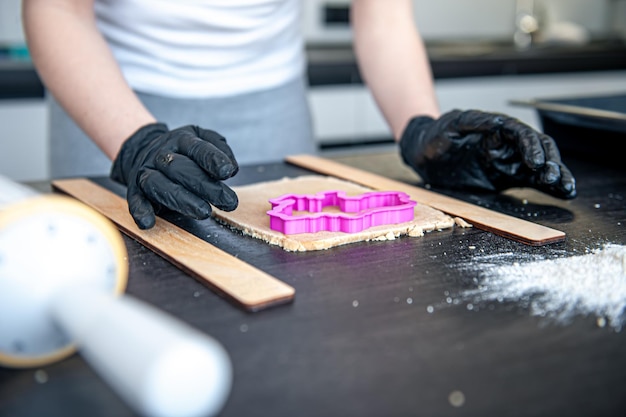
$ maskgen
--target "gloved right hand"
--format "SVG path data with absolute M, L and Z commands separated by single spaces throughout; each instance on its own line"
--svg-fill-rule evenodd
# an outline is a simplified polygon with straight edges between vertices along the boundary
M 478 189 L 498 192 L 513 187 L 531 187 L 558 198 L 569 199 L 576 197 L 575 178 L 562 161 L 554 139 L 507 115 L 476 110 L 453 110 L 436 119 L 426 116 L 418 116 L 410 120 L 400 140 L 400 152 L 404 162 L 415 170 L 424 181 L 438 187 L 462 189 Z
M 127 186 L 127 199 L 131 215 L 140 229 L 148 229 L 154 226 L 156 219 L 154 213 L 164 207 L 195 219 L 204 219 L 209 217 L 212 210 L 211 205 L 226 211 L 233 211 L 238 206 L 238 199 L 234 191 L 222 182 L 238 173 L 238 165 L 231 149 L 224 138 L 216 132 L 189 125 L 172 130 L 162 123 L 154 123 L 142 127 L 125 141 L 113 163 L 110 178 Z

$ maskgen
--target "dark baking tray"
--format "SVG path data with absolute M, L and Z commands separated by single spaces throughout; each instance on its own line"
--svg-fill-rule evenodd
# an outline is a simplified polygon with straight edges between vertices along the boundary
M 512 104 L 530 106 L 537 110 L 543 132 L 554 138 L 564 159 L 570 155 L 616 166 L 626 169 L 626 164 L 618 149 L 626 143 L 626 93 L 610 95 L 551 99 L 537 99 L 529 101 L 513 101 Z

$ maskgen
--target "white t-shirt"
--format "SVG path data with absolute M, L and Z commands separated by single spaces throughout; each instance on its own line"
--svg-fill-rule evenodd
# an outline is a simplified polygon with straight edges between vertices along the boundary
M 202 98 L 228 96 L 262 90 L 281 85 L 302 75 L 305 61 L 302 34 L 300 28 L 300 0 L 95 0 L 95 9 L 99 28 L 109 43 L 131 88 L 142 92 L 177 98 Z

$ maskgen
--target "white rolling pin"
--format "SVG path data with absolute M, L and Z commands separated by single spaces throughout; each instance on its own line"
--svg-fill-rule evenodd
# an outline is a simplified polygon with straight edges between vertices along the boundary
M 128 268 L 125 244 L 118 230 L 105 218 L 85 205 L 67 197 L 43 195 L 0 176 L 0 366 L 23 368 L 41 366 L 61 360 L 77 351 L 129 406 L 141 415 L 159 417 L 213 416 L 220 412 L 228 397 L 232 384 L 232 366 L 227 352 L 216 340 L 181 321 L 149 305 L 123 293 L 126 287 Z

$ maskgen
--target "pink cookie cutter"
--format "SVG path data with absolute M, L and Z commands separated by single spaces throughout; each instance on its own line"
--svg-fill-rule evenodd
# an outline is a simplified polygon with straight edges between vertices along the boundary
M 288 194 L 269 200 L 272 206 L 272 210 L 266 212 L 270 217 L 270 228 L 285 234 L 312 233 L 320 231 L 339 231 L 349 233 L 359 232 L 368 228 L 380 225 L 401 223 L 413 220 L 415 203 L 408 194 L 396 191 L 368 192 L 357 196 L 347 196 L 344 191 L 332 190 L 309 195 Z M 341 212 L 336 213 L 322 212 L 323 208 L 336 205 Z M 310 214 L 293 215 L 293 210 L 300 211 L 306 211 Z

